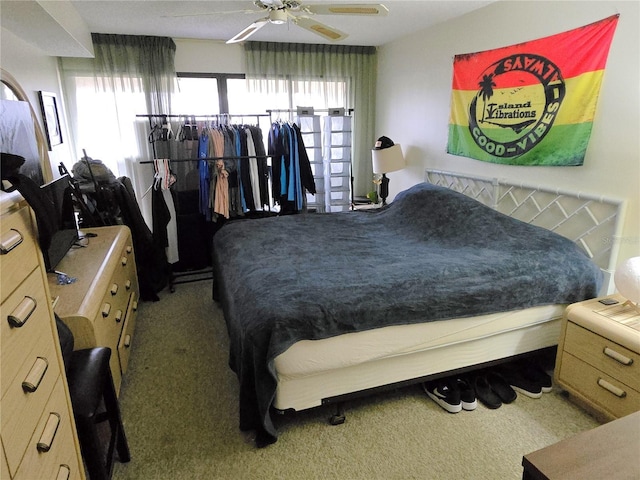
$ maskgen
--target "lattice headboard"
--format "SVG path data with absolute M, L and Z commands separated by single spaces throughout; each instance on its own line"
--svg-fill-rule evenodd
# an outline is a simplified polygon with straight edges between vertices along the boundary
M 536 185 L 518 184 L 495 178 L 479 177 L 451 172 L 427 169 L 425 173 L 425 180 L 430 183 L 446 187 L 475 199 L 507 215 L 528 223 L 542 227 L 555 232 L 575 242 L 602 270 L 605 276 L 601 294 L 610 294 L 615 290 L 613 278 L 621 235 L 625 204 L 623 200 L 566 191 Z

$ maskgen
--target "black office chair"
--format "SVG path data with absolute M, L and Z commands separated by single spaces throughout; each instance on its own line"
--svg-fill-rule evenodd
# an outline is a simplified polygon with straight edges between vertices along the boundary
M 122 422 L 114 385 L 109 365 L 111 349 L 106 347 L 97 347 L 73 351 L 73 336 L 70 330 L 56 315 L 56 322 L 64 359 L 71 400 L 82 454 L 90 480 L 110 480 L 116 451 L 118 460 L 123 463 L 130 461 L 130 453 Z M 105 434 L 97 427 L 107 420 L 109 424 L 110 430 L 108 445 L 105 445 Z

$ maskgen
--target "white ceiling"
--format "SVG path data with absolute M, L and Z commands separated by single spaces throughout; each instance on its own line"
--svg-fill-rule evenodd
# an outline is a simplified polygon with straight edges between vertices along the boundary
M 90 32 L 102 33 L 165 36 L 175 38 L 205 39 L 225 41 L 255 21 L 266 16 L 265 11 L 255 6 L 253 1 L 163 0 L 69 0 L 69 4 L 73 7 Z M 383 0 L 379 2 L 358 0 L 304 0 L 302 4 L 353 3 L 383 3 L 389 10 L 388 16 L 381 17 L 321 15 L 315 16 L 317 20 L 350 34 L 347 38 L 338 43 L 349 45 L 366 45 L 379 46 L 398 38 L 467 13 L 490 3 L 494 0 Z M 249 39 L 258 41 L 313 43 L 331 43 L 320 37 L 289 22 L 283 25 L 267 24 Z M 33 31 L 33 24 L 29 29 L 28 16 L 23 14 L 13 14 L 27 17 L 19 28 L 10 28 L 17 34 L 23 37 Z M 51 10 L 51 3 L 60 4 L 60 0 L 48 1 L 20 0 L 21 8 L 27 3 L 37 3 L 45 10 Z M 6 27 L 2 8 L 14 2 L 2 0 L 0 4 L 0 17 Z M 57 23 L 64 25 L 59 16 L 52 15 Z M 7 17 L 11 11 L 6 7 Z

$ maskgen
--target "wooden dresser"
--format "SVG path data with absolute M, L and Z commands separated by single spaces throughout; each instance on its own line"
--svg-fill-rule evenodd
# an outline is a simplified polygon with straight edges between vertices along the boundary
M 84 237 L 85 247 L 71 249 L 55 269 L 76 280 L 72 283 L 59 285 L 57 275 L 49 274 L 49 285 L 52 295 L 58 298 L 55 309 L 60 318 L 68 325 L 74 335 L 76 349 L 104 346 L 112 349 L 110 364 L 116 392 L 120 391 L 122 375 L 126 372 L 134 333 L 135 319 L 139 295 L 139 288 L 131 232 L 127 226 L 110 226 L 82 230 L 79 236 Z
M 617 294 L 606 298 L 589 300 L 571 305 L 566 309 L 556 361 L 555 380 L 563 388 L 579 403 L 597 416 L 606 421 L 625 416 L 640 410 L 640 313 L 634 306 L 625 304 L 625 299 Z
M 1 431 L 2 451 L 0 479 L 30 480 L 42 478 L 53 479 L 81 479 L 85 478 L 58 336 L 53 313 L 43 260 L 35 235 L 35 223 L 29 208 L 19 195 L 0 192 L 0 277 L 1 315 L 0 338 Z

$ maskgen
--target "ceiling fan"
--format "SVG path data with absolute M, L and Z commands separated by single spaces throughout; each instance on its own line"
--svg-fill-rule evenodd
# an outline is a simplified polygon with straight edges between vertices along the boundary
M 244 41 L 268 23 L 277 25 L 286 23 L 290 20 L 294 24 L 313 33 L 331 41 L 338 41 L 346 38 L 348 34 L 318 21 L 312 18 L 316 15 L 348 15 L 387 16 L 388 8 L 381 4 L 344 4 L 336 3 L 303 5 L 303 1 L 295 0 L 255 0 L 253 4 L 261 10 L 245 10 L 239 11 L 246 13 L 256 13 L 262 10 L 267 12 L 267 16 L 254 22 L 226 42 L 230 44 Z M 228 11 L 220 13 L 237 13 Z

